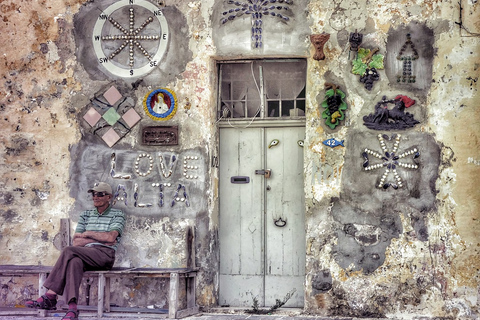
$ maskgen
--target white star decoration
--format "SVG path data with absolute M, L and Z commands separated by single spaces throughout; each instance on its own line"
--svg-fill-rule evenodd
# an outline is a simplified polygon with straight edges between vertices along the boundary
M 397 171 L 398 167 L 409 169 L 417 170 L 419 167 L 415 160 L 421 156 L 416 147 L 411 148 L 398 155 L 396 153 L 400 144 L 400 134 L 394 134 L 390 137 L 385 134 L 379 134 L 378 138 L 382 152 L 380 153 L 376 151 L 366 148 L 362 154 L 364 161 L 363 166 L 365 171 L 369 171 L 384 168 L 386 168 L 377 186 L 379 188 L 387 189 L 391 186 L 395 189 L 402 188 L 404 184 L 401 177 Z M 374 164 L 370 164 L 369 154 L 370 155 L 381 160 L 381 163 Z M 406 158 L 411 155 L 413 155 L 412 159 L 413 163 L 400 162 L 400 159 Z M 393 140 L 393 149 L 389 150 L 386 145 L 385 140 L 389 141 Z M 387 179 L 389 175 L 393 175 L 394 180 L 389 182 Z
M 134 47 L 137 47 L 144 55 L 151 62 L 153 58 L 144 47 L 140 44 L 139 40 L 158 41 L 160 37 L 158 35 L 152 36 L 144 36 L 139 34 L 146 26 L 154 20 L 152 17 L 148 17 L 144 23 L 138 28 L 134 28 L 134 9 L 130 7 L 129 12 L 130 15 L 129 20 L 129 29 L 127 30 L 121 26 L 122 25 L 109 16 L 108 21 L 123 34 L 119 35 L 108 35 L 102 36 L 102 41 L 113 40 L 124 40 L 122 44 L 113 52 L 110 54 L 109 59 L 112 59 L 118 54 L 126 47 L 129 46 L 129 66 L 133 69 L 134 61 Z

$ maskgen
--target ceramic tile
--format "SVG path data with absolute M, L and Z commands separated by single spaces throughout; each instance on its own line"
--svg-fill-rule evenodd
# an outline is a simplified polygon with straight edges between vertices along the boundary
M 101 114 L 97 112 L 95 108 L 91 107 L 83 117 L 86 122 L 91 126 L 94 127 L 102 116 Z
M 135 110 L 136 109 L 132 108 L 128 110 L 122 117 L 129 127 L 132 128 L 141 118 Z
M 103 119 L 105 119 L 109 125 L 113 126 L 121 117 L 116 111 L 113 107 L 112 108 L 108 108 L 110 109 L 102 115 Z
M 106 91 L 103 95 L 108 102 L 109 104 L 113 106 L 122 96 L 118 90 L 113 86 L 111 88 Z
M 112 147 L 119 139 L 120 141 L 120 137 L 113 128 L 110 128 L 102 137 L 102 138 L 106 144 L 110 147 Z

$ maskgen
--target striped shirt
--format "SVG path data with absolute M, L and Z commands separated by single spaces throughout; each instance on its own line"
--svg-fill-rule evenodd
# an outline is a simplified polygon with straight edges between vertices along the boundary
M 80 216 L 75 232 L 78 233 L 82 233 L 86 231 L 104 232 L 117 231 L 119 235 L 116 240 L 115 246 L 110 247 L 116 250 L 117 246 L 120 241 L 121 237 L 125 224 L 125 217 L 124 213 L 120 210 L 109 207 L 101 214 L 99 214 L 98 210 L 94 209 L 83 211 Z M 100 245 L 107 246 L 100 243 L 92 243 L 91 245 Z

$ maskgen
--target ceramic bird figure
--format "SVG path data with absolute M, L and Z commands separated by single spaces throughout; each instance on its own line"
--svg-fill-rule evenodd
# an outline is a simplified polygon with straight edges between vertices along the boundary
M 280 141 L 277 139 L 273 139 L 270 143 L 268 147 L 269 148 L 273 147 L 278 145 Z

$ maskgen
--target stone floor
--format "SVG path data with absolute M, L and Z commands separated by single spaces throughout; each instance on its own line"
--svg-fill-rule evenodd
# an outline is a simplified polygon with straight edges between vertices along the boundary
M 324 317 L 305 315 L 301 309 L 293 309 L 286 308 L 277 310 L 274 314 L 260 315 L 247 314 L 239 311 L 227 309 L 222 309 L 214 310 L 208 313 L 200 313 L 196 315 L 184 318 L 186 320 L 353 320 L 358 318 L 344 317 Z M 36 319 L 53 320 L 59 320 L 66 312 L 51 312 L 45 317 L 35 313 L 33 309 L 18 308 L 12 311 L 12 307 L 8 309 L 0 308 L 0 319 L 5 320 L 32 320 Z M 140 320 L 163 319 L 168 319 L 166 314 L 126 313 L 110 313 L 106 314 L 100 319 L 94 311 L 81 311 L 79 319 L 92 320 L 116 320 L 129 319 Z M 360 320 L 368 320 L 366 317 Z

